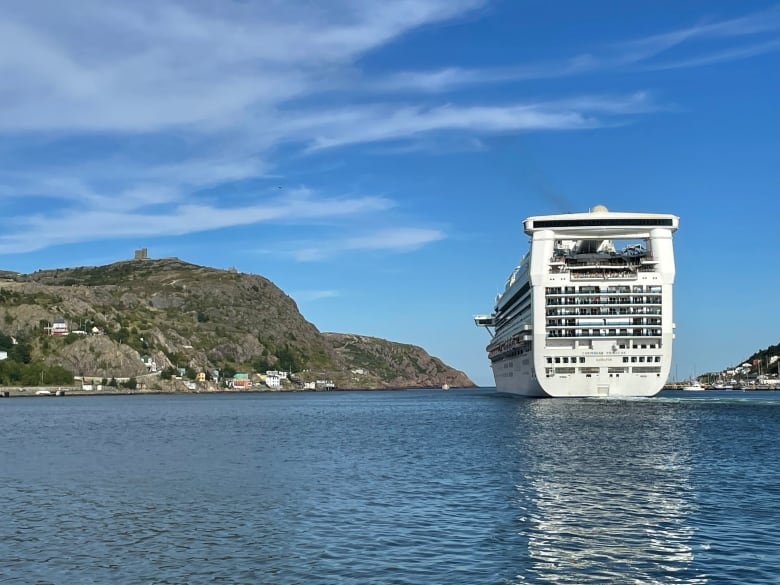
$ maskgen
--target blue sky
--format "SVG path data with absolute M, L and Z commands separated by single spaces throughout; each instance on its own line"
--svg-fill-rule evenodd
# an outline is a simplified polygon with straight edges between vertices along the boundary
M 780 4 L 760 1 L 718 2 L 476 0 L 182 1 L 131 2 L 79 0 L 77 9 L 61 0 L 4 1 L 0 25 L 0 269 L 28 272 L 43 268 L 104 264 L 132 257 L 134 248 L 147 247 L 151 257 L 176 256 L 197 264 L 262 274 L 295 298 L 304 316 L 323 331 L 355 332 L 420 345 L 485 386 L 493 383 L 485 352 L 487 333 L 473 326 L 472 314 L 488 312 L 506 277 L 528 247 L 521 223 L 526 216 L 584 210 L 601 203 L 612 210 L 675 213 L 682 218 L 675 242 L 676 262 L 674 370 L 679 378 L 724 367 L 780 340 L 777 253 L 780 181 Z

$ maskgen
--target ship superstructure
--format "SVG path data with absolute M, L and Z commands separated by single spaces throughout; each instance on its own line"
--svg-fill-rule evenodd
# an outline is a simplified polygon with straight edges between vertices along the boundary
M 679 217 L 669 214 L 611 212 L 602 206 L 596 206 L 590 212 L 530 217 L 524 221 L 524 230 L 531 238 L 531 248 L 508 278 L 503 292 L 498 295 L 493 313 L 474 317 L 476 324 L 488 328 L 492 337 L 487 349 L 498 392 L 530 396 L 570 397 L 585 396 L 651 396 L 660 391 L 669 376 L 674 328 L 672 309 L 672 290 L 675 274 L 672 234 L 678 229 Z

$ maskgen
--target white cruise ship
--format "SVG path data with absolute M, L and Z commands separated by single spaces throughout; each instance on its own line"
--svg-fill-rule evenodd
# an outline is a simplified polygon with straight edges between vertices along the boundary
M 675 274 L 672 235 L 678 228 L 679 217 L 669 214 L 609 212 L 604 206 L 596 206 L 590 212 L 530 217 L 524 221 L 524 230 L 531 238 L 531 248 L 508 278 L 504 292 L 499 294 L 492 314 L 475 316 L 476 325 L 487 327 L 492 337 L 487 349 L 498 392 L 534 397 L 652 396 L 661 390 L 669 375 L 674 328 L 672 309 L 672 290 Z

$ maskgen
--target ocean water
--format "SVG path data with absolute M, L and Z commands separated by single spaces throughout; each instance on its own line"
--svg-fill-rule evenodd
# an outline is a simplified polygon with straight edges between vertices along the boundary
M 780 578 L 780 393 L 673 393 L 643 400 L 528 400 L 500 397 L 483 390 L 216 395 L 13 398 L 0 402 L 0 584 L 309 584 L 746 583 L 777 583 Z

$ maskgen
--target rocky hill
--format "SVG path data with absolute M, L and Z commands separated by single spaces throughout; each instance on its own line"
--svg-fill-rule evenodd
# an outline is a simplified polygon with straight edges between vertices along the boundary
M 75 375 L 103 378 L 137 377 L 148 373 L 147 364 L 154 362 L 159 370 L 184 367 L 189 373 L 218 371 L 224 375 L 239 372 L 265 372 L 268 368 L 296 372 L 298 384 L 319 379 L 332 379 L 338 388 L 361 388 L 463 386 L 474 385 L 463 373 L 449 367 L 420 348 L 368 337 L 344 334 L 322 334 L 301 315 L 294 300 L 262 276 L 197 266 L 174 258 L 124 261 L 104 266 L 43 270 L 28 275 L 0 271 L 0 334 L 14 338 L 29 347 L 29 360 L 66 368 Z M 67 324 L 69 335 L 51 335 L 57 321 Z
M 424 350 L 417 346 L 390 342 L 379 338 L 352 334 L 324 333 L 325 337 L 345 363 L 351 364 L 354 380 L 373 386 L 396 387 L 404 386 L 421 387 L 437 387 L 446 384 L 452 387 L 474 386 L 464 373 L 450 368 L 439 359 L 431 356 Z

